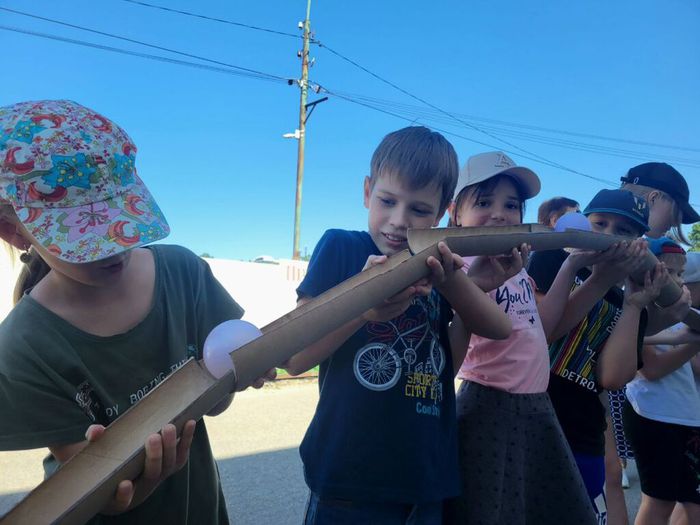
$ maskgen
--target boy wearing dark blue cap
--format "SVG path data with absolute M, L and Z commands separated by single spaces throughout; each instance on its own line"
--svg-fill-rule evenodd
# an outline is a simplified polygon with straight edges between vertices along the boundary
M 645 240 L 637 239 L 648 230 L 648 208 L 644 200 L 625 190 L 601 190 L 582 213 L 588 217 L 593 231 L 630 237 L 629 244 L 619 246 L 611 258 L 577 274 L 569 303 L 575 304 L 581 320 L 562 337 L 550 344 L 550 380 L 548 390 L 558 418 L 579 467 L 600 523 L 606 523 L 607 508 L 603 488 L 605 478 L 604 459 L 605 410 L 599 398 L 601 391 L 619 389 L 633 378 L 638 366 L 646 320 L 645 307 L 656 298 L 668 275 L 660 264 L 641 286 L 627 280 L 624 291 L 618 284 L 640 267 L 647 249 Z M 528 271 L 538 285 L 538 292 L 546 293 L 568 254 L 562 250 L 533 253 Z

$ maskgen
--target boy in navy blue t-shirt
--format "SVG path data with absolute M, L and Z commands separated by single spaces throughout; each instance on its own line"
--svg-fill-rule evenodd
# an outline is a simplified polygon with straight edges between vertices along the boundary
M 459 494 L 453 370 L 462 363 L 470 332 L 499 340 L 510 334 L 510 321 L 490 299 L 461 270 L 462 260 L 443 243 L 439 244 L 442 262 L 432 257 L 427 261 L 432 277 L 420 281 L 333 332 L 290 359 L 284 366 L 290 374 L 297 375 L 320 363 L 318 407 L 300 448 L 307 483 L 311 491 L 306 516 L 306 524 L 408 523 L 437 524 L 442 522 L 442 500 Z M 385 262 L 388 257 L 407 248 L 407 229 L 436 227 L 452 196 L 458 177 L 457 157 L 451 144 L 440 134 L 423 127 L 408 127 L 385 136 L 371 159 L 371 175 L 364 180 L 364 203 L 369 212 L 369 232 L 328 230 L 315 248 L 306 277 L 297 290 L 299 306 L 366 268 Z

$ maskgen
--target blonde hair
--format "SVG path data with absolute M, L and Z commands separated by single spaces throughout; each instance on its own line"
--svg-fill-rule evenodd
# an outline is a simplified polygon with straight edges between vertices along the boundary
M 648 198 L 649 194 L 653 191 L 657 191 L 672 201 L 672 211 L 674 215 L 674 223 L 671 228 L 671 237 L 675 240 L 686 245 L 690 245 L 689 241 L 684 234 L 681 228 L 681 211 L 675 199 L 663 191 L 652 187 L 626 182 L 622 184 L 621 189 L 627 190 L 640 197 L 644 197 L 651 212 L 651 204 Z
M 51 269 L 48 265 L 40 256 L 32 246 L 28 251 L 29 255 L 29 261 L 22 264 L 13 292 L 13 304 L 17 304 L 24 294 L 46 276 Z M 11 205 L 7 204 L 0 204 L 0 220 L 3 220 L 14 223 L 20 222 L 15 212 Z M 17 248 L 5 241 L 4 243 L 7 252 L 12 257 L 13 261 L 17 260 Z

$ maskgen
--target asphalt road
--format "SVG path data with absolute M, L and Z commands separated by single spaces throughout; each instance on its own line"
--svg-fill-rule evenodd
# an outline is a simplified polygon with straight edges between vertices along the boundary
M 251 390 L 238 394 L 231 408 L 219 417 L 206 419 L 213 449 L 218 462 L 226 499 L 232 522 L 237 525 L 269 524 L 296 525 L 301 524 L 307 493 L 298 452 L 298 446 L 314 411 L 318 396 L 317 384 L 312 380 L 290 380 L 267 385 L 260 391 Z M 0 452 L 0 516 L 6 512 L 42 479 L 41 460 L 46 451 L 34 450 L 19 452 Z M 632 521 L 639 502 L 639 484 L 633 462 L 628 470 L 632 487 L 625 492 Z

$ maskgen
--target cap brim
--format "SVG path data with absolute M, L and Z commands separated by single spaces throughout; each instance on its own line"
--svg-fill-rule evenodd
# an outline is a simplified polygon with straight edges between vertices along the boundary
M 497 174 L 505 174 L 512 177 L 518 181 L 523 191 L 523 198 L 528 199 L 537 195 L 541 189 L 541 183 L 539 178 L 531 169 L 524 167 L 517 166 L 505 169 Z
M 700 215 L 688 202 L 684 202 L 680 204 L 680 208 L 682 213 L 682 224 L 693 224 L 700 221 Z
M 31 235 L 54 256 L 71 263 L 84 263 L 98 261 L 164 238 L 171 232 L 166 220 L 150 192 L 134 173 L 135 180 L 126 191 L 112 198 L 95 203 L 72 207 L 20 207 L 15 210 L 20 220 Z
M 627 218 L 631 220 L 642 228 L 644 232 L 651 230 L 649 226 L 637 217 L 630 213 L 614 208 L 593 208 L 591 209 L 587 208 L 581 213 L 587 217 L 593 213 L 608 213 L 622 216 Z

